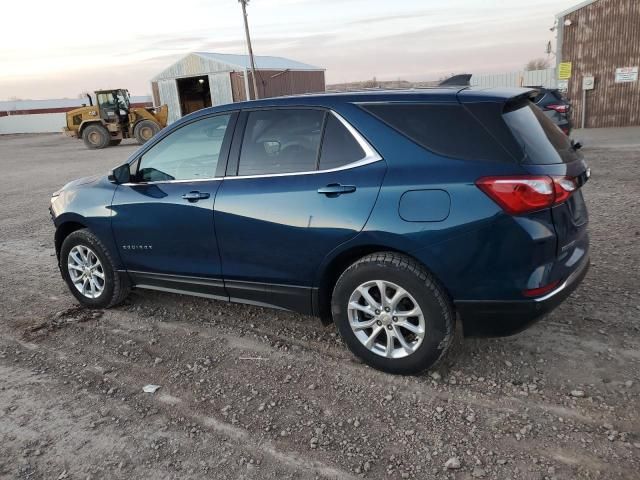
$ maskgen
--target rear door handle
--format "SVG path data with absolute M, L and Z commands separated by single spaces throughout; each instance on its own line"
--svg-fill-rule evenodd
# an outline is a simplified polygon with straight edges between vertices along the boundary
M 190 202 L 196 202 L 201 199 L 206 199 L 210 197 L 210 193 L 196 191 L 192 191 L 182 195 L 182 198 L 189 201 Z
M 337 196 L 343 194 L 352 193 L 356 191 L 356 186 L 350 185 L 333 184 L 329 184 L 328 186 L 322 187 L 318 189 L 318 193 L 327 195 L 328 196 Z

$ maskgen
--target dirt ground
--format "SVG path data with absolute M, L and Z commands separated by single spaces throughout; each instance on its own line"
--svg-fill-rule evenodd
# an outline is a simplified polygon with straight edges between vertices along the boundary
M 137 147 L 129 144 L 89 153 L 80 142 L 57 135 L 0 136 L 0 467 L 0 478 L 37 479 L 355 478 L 384 479 L 640 479 L 640 214 L 639 149 L 635 147 L 585 148 L 594 176 L 584 189 L 591 215 L 592 267 L 582 286 L 553 314 L 524 333 L 505 339 L 466 339 L 457 346 L 457 352 L 439 370 L 416 377 L 399 377 L 376 372 L 353 359 L 332 327 L 323 327 L 317 319 L 278 311 L 147 291 L 135 291 L 123 307 L 93 312 L 79 308 L 59 276 L 53 248 L 53 228 L 47 211 L 50 194 L 69 180 L 105 170 L 125 160 Z M 142 392 L 147 383 L 162 386 L 155 394 Z

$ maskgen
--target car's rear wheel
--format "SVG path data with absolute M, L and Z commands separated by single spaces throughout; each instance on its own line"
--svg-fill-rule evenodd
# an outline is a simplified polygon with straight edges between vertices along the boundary
M 83 130 L 82 137 L 86 147 L 90 149 L 101 149 L 109 146 L 110 140 L 110 133 L 103 125 L 99 124 L 94 124 L 88 126 Z
M 150 120 L 143 120 L 135 125 L 134 130 L 134 135 L 138 143 L 142 145 L 152 138 L 155 134 L 159 132 L 160 128 L 156 123 Z
M 91 308 L 108 308 L 122 302 L 129 293 L 129 286 L 126 280 L 120 276 L 114 267 L 114 263 L 109 253 L 96 236 L 87 229 L 82 229 L 73 232 L 66 237 L 61 246 L 59 261 L 59 266 L 63 277 L 73 295 L 84 305 Z
M 332 314 L 342 337 L 352 352 L 370 366 L 390 373 L 407 374 L 418 373 L 436 364 L 446 353 L 454 334 L 454 316 L 451 304 L 446 294 L 429 272 L 421 265 L 410 257 L 392 252 L 383 252 L 366 256 L 347 268 L 336 284 L 332 298 Z

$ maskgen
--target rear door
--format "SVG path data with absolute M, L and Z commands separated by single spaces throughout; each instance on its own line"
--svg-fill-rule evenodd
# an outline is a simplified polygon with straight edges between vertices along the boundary
M 240 118 L 225 179 L 218 193 L 215 208 L 215 221 L 226 289 L 232 299 L 271 305 L 304 312 L 311 312 L 311 294 L 313 278 L 320 263 L 331 250 L 355 236 L 364 226 L 376 200 L 386 167 L 384 162 L 365 140 L 342 118 L 324 109 L 297 108 L 246 111 Z

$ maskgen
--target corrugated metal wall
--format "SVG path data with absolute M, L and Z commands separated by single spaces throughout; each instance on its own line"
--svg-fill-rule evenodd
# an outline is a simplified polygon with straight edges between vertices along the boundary
M 289 70 L 281 71 L 260 70 L 258 73 L 258 88 L 260 98 L 264 98 L 312 92 L 321 92 L 325 91 L 325 79 L 323 71 L 293 71 Z M 244 101 L 246 98 L 244 76 L 244 72 L 233 72 L 230 74 L 234 101 Z M 249 86 L 252 99 L 254 94 L 251 76 L 249 76 Z
M 229 73 L 226 72 L 222 73 L 208 74 L 212 105 L 213 106 L 221 105 L 233 102 L 232 88 Z
M 168 123 L 171 123 L 177 120 L 181 117 L 181 110 L 177 87 L 177 83 L 175 79 L 165 79 L 157 81 L 160 100 L 160 104 L 168 104 Z
M 582 80 L 585 75 L 595 75 L 595 89 L 587 92 L 586 111 L 586 127 L 614 127 L 640 125 L 640 82 L 626 83 L 615 83 L 615 68 L 640 66 L 640 0 L 599 0 L 559 19 L 559 24 L 563 25 L 565 20 L 571 20 L 571 25 L 563 26 L 562 61 L 569 61 L 573 62 L 572 75 L 569 84 L 569 96 L 573 104 L 574 121 L 578 126 L 582 113 Z
M 153 105 L 156 106 L 162 105 L 161 104 L 159 89 L 157 81 L 153 81 L 152 83 L 151 81 L 152 93 Z
M 172 79 L 182 77 L 196 76 L 211 73 L 229 71 L 229 66 L 225 64 L 193 54 L 191 54 L 170 66 L 155 77 L 154 80 Z
M 160 104 L 167 104 L 169 109 L 169 124 L 181 117 L 180 102 L 176 79 L 180 78 L 204 75 L 208 75 L 211 97 L 213 106 L 245 100 L 245 89 L 243 72 L 233 71 L 229 65 L 196 55 L 192 54 L 172 65 L 156 76 L 152 82 L 152 89 L 155 98 L 157 89 L 157 96 Z M 259 70 L 259 92 L 261 98 L 300 93 L 325 91 L 324 71 L 301 71 L 289 70 L 281 71 Z M 249 82 L 252 97 L 253 93 L 252 82 Z
M 472 86 L 487 87 L 511 87 L 534 86 L 543 86 L 549 88 L 556 88 L 556 81 L 555 68 L 550 68 L 544 70 L 511 72 L 495 74 L 477 75 L 473 75 L 470 82 Z

